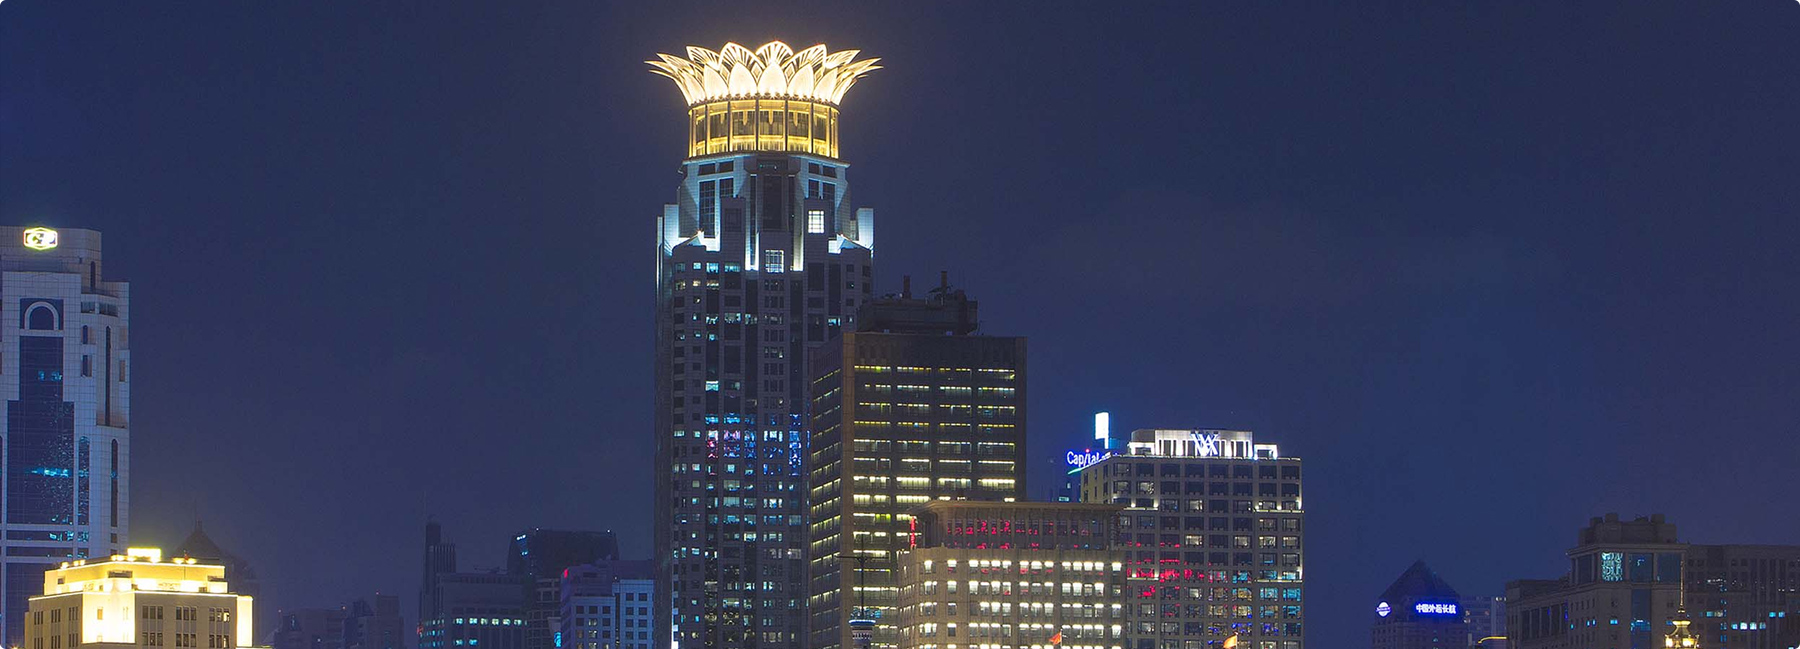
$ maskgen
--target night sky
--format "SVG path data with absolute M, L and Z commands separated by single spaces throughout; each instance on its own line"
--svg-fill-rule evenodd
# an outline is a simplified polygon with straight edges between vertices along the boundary
M 1064 450 L 1084 443 L 1094 410 L 1111 410 L 1116 427 L 1245 427 L 1307 462 L 1309 639 L 1320 649 L 1363 644 L 1375 596 L 1414 559 L 1425 559 L 1464 594 L 1499 594 L 1505 579 L 1554 575 L 1589 515 L 1667 513 L 1689 542 L 1799 543 L 1796 423 L 1800 393 L 1800 7 L 1793 0 L 1573 2 L 820 5 L 405 2 L 8 2 L 0 7 L 0 222 L 103 230 L 110 276 L 133 283 L 133 542 L 173 547 L 200 516 L 216 540 L 255 563 L 273 607 L 328 606 L 376 591 L 402 594 L 411 621 L 426 515 L 441 520 L 468 568 L 500 566 L 509 535 L 528 526 L 617 529 L 628 556 L 650 556 L 654 218 L 675 193 L 684 134 L 682 95 L 641 61 L 692 44 L 826 43 L 884 59 L 845 99 L 843 136 L 854 204 L 878 210 L 877 293 L 897 291 L 903 273 L 930 285 L 942 269 L 981 302 L 986 332 L 1030 337 L 1032 496 L 1053 492 Z

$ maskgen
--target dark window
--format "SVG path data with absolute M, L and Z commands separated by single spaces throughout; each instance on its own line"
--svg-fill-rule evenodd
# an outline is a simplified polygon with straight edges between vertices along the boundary
M 28 308 L 27 329 L 32 330 L 56 330 L 56 313 L 51 307 L 43 303 L 37 303 Z

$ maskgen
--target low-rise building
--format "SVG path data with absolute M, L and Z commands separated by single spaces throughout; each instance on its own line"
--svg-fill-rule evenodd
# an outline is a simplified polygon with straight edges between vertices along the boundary
M 555 621 L 558 625 L 554 645 L 560 649 L 650 649 L 652 631 L 653 567 L 649 561 L 604 561 L 570 567 L 563 571 L 560 583 L 559 609 Z
M 1800 646 L 1800 546 L 1744 545 L 1692 545 L 1686 550 L 1687 568 L 1685 577 L 1686 607 L 1692 619 L 1692 631 L 1705 639 L 1706 649 L 1790 649 Z
M 1629 521 L 1621 520 L 1616 513 L 1596 518 L 1579 531 L 1576 547 L 1567 551 L 1571 571 L 1556 580 L 1518 580 L 1507 584 L 1507 628 L 1512 649 L 1639 649 L 1652 646 L 1673 631 L 1681 605 L 1683 565 L 1687 546 L 1677 541 L 1676 526 L 1659 514 Z
M 1122 649 L 1126 646 L 1125 611 L 1126 572 L 1121 552 L 1109 548 L 1121 507 L 1103 504 L 936 501 L 915 510 L 906 550 L 899 554 L 898 645 L 903 649 L 1051 649 Z
M 74 560 L 44 572 L 43 595 L 30 598 L 25 618 L 24 649 L 72 649 L 89 646 L 170 649 L 183 648 L 231 649 L 252 646 L 253 598 L 233 592 L 225 579 L 225 566 L 204 564 L 190 557 L 164 559 L 160 549 L 132 548 L 124 555 L 115 555 L 103 560 Z

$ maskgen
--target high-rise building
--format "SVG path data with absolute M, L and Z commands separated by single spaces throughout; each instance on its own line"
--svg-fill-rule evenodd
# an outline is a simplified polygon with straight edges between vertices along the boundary
M 341 608 L 299 608 L 280 610 L 277 615 L 279 619 L 275 630 L 269 639 L 271 649 L 343 649 L 343 642 L 345 623 L 348 612 Z
M 567 568 L 560 580 L 558 624 L 559 629 L 555 644 L 560 649 L 652 649 L 654 574 L 653 561 L 603 561 Z
M 1615 514 L 1608 514 L 1578 531 L 1577 545 L 1566 552 L 1571 566 L 1569 573 L 1556 580 L 1520 580 L 1507 583 L 1507 628 L 1512 649 L 1640 649 L 1652 646 L 1670 632 L 1680 606 L 1685 545 L 1676 540 L 1676 527 L 1660 514 L 1624 522 Z
M 533 528 L 519 533 L 509 543 L 507 559 L 507 573 L 528 579 L 528 590 L 525 594 L 525 649 L 556 649 L 555 640 L 560 625 L 555 621 L 558 612 L 563 571 L 573 566 L 602 561 L 618 561 L 619 555 L 616 535 L 610 531 L 579 531 Z
M 1256 443 L 1250 431 L 1141 429 L 1134 431 L 1124 445 L 1109 441 L 1104 451 L 1067 454 L 1071 468 L 1081 468 L 1081 501 L 1125 505 L 1125 522 L 1117 531 L 1116 544 L 1126 553 L 1131 582 L 1128 612 L 1134 649 L 1184 649 L 1237 636 L 1240 646 L 1268 649 L 1300 649 L 1304 646 L 1303 625 L 1304 518 L 1300 459 L 1281 456 L 1275 444 Z
M 899 558 L 897 646 L 902 649 L 945 649 L 954 646 L 976 649 L 1124 649 L 1127 645 L 1126 614 L 1126 569 L 1121 551 L 1109 548 L 1121 507 L 1081 503 L 1009 503 L 938 500 L 916 510 L 915 528 Z
M 302 608 L 279 611 L 276 628 L 270 636 L 271 649 L 406 649 L 404 622 L 398 612 L 399 599 L 392 595 L 376 595 L 372 606 L 366 599 L 359 599 L 342 606 L 330 608 Z
M 1800 546 L 1742 545 L 1690 545 L 1686 553 L 1686 608 L 1693 620 L 1692 631 L 1705 640 L 1707 649 L 1792 649 L 1800 646 Z
M 690 46 L 686 58 L 660 54 L 653 71 L 673 79 L 688 102 L 686 140 L 676 201 L 664 206 L 657 228 L 656 463 L 654 545 L 659 555 L 658 636 L 688 649 L 800 648 L 805 643 L 807 354 L 846 327 L 871 292 L 874 237 L 873 210 L 853 208 L 839 136 L 839 102 L 856 79 L 875 68 L 873 59 L 855 60 L 857 50 L 828 52 L 822 44 L 795 52 L 778 41 L 752 50 L 730 43 L 718 52 Z
M 253 566 L 245 559 L 222 548 L 204 531 L 202 522 L 196 520 L 192 531 L 180 544 L 170 551 L 170 555 L 197 559 L 203 563 L 225 567 L 225 577 L 232 585 L 234 592 L 254 598 L 261 598 L 261 583 Z M 255 629 L 258 638 L 264 637 L 264 629 Z
M 912 508 L 933 500 L 1023 501 L 1025 491 L 1026 339 L 976 335 L 977 303 L 945 281 L 925 299 L 913 299 L 908 286 L 900 296 L 873 300 L 860 311 L 857 328 L 816 351 L 811 359 L 813 430 L 810 453 L 811 543 L 810 649 L 850 648 L 853 625 L 871 626 L 873 647 L 894 647 L 895 558 L 907 545 Z
M 346 606 L 347 614 L 344 622 L 343 649 L 407 649 L 408 645 L 405 623 L 399 611 L 399 598 L 394 595 L 376 594 L 371 605 L 368 600 L 358 599 Z
M 458 572 L 456 545 L 443 541 L 439 523 L 427 522 L 424 558 L 425 571 L 420 594 L 420 616 L 417 629 L 419 649 L 453 649 L 459 647 L 478 647 L 482 649 L 524 649 L 525 633 L 525 595 L 532 583 L 528 577 L 496 572 Z
M 97 560 L 76 559 L 44 573 L 43 595 L 30 598 L 22 646 L 37 649 L 71 649 L 93 645 L 111 649 L 128 647 L 166 649 L 188 648 L 229 649 L 252 646 L 253 598 L 232 591 L 223 566 L 204 564 L 193 558 L 163 559 L 161 550 L 132 548 L 125 554 Z
M 130 389 L 129 284 L 105 279 L 100 233 L 90 230 L 0 226 L 0 359 L 0 394 L 4 394 L 6 413 L 0 432 L 4 445 L 4 497 L 0 499 L 4 572 L 0 570 L 0 632 L 8 646 L 18 646 L 24 632 L 22 622 L 28 598 L 43 593 L 44 571 L 62 562 L 117 554 L 126 547 L 129 528 L 129 441 Z
M 1380 596 L 1374 610 L 1371 639 L 1373 649 L 1465 649 L 1471 646 L 1461 595 L 1422 561 L 1414 561 Z
M 1468 626 L 1469 646 L 1484 649 L 1506 649 L 1506 601 L 1504 597 L 1464 596 L 1461 602 L 1465 619 Z

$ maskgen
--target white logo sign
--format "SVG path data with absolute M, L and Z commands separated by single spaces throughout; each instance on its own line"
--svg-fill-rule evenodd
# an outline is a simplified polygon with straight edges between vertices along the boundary
M 1196 445 L 1197 454 L 1201 457 L 1218 457 L 1220 454 L 1219 443 L 1220 439 L 1218 434 L 1214 433 L 1204 433 L 1196 431 L 1191 434 Z
M 36 250 L 46 250 L 54 248 L 58 245 L 58 233 L 52 229 L 40 227 L 34 227 L 23 231 L 23 245 L 28 248 Z

